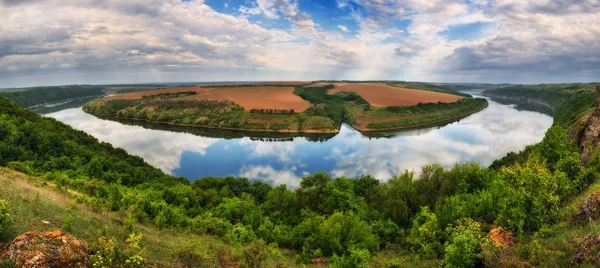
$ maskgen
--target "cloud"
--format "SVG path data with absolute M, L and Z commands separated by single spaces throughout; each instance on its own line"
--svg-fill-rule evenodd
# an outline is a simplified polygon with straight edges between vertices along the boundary
M 337 25 L 337 29 L 338 27 L 341 31 L 346 33 L 350 32 L 346 26 L 341 25 Z
M 68 124 L 74 128 L 91 134 L 100 141 L 109 143 L 116 147 L 125 149 L 128 153 L 142 157 L 146 161 L 150 164 L 168 173 L 172 173 L 176 169 L 180 167 L 181 155 L 184 151 L 191 151 L 202 154 L 206 154 L 206 149 L 219 140 L 219 139 L 196 136 L 184 133 L 152 130 L 137 126 L 128 126 L 124 127 L 120 123 L 112 121 L 99 119 L 91 115 L 83 113 L 78 107 L 74 109 L 68 109 L 58 112 L 46 115 Z
M 292 172 L 288 170 L 276 170 L 270 166 L 244 166 L 240 172 L 240 177 L 244 177 L 249 178 L 256 179 L 268 182 L 274 185 L 279 185 L 283 184 L 287 185 L 292 188 L 298 187 L 301 180 L 300 176 L 297 176 Z
M 336 0 L 339 16 L 351 19 L 330 29 L 331 22 L 316 14 L 320 9 L 301 10 L 305 5 L 296 0 L 266 0 L 246 1 L 239 7 L 225 9 L 227 13 L 219 13 L 204 1 L 156 0 L 107 1 L 89 0 L 30 0 L 24 1 L 0 0 L 0 86 L 84 83 L 103 83 L 229 80 L 362 79 L 390 79 L 436 81 L 537 82 L 583 80 L 597 80 L 600 45 L 600 5 L 599 1 L 569 0 L 542 1 L 486 0 L 431 0 Z M 462 29 L 456 25 L 478 25 L 487 25 L 486 30 L 467 40 L 453 37 L 451 33 Z

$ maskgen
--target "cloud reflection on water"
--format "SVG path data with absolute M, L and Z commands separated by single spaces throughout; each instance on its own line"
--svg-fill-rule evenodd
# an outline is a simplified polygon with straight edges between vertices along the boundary
M 100 140 L 111 143 L 145 159 L 151 164 L 177 176 L 185 176 L 193 180 L 201 177 L 234 175 L 263 180 L 275 184 L 298 186 L 301 176 L 323 170 L 337 176 L 356 177 L 367 173 L 383 181 L 408 169 L 417 172 L 426 164 L 438 163 L 449 168 L 457 162 L 474 161 L 486 166 L 511 151 L 520 151 L 527 145 L 539 142 L 552 122 L 552 117 L 535 112 L 519 111 L 510 105 L 503 105 L 490 101 L 490 106 L 483 111 L 446 126 L 415 130 L 384 133 L 391 138 L 369 138 L 343 124 L 340 134 L 324 142 L 311 142 L 303 138 L 296 138 L 291 142 L 269 142 L 252 140 L 247 138 L 229 140 L 196 136 L 191 134 L 146 129 L 101 119 L 85 114 L 79 109 L 70 109 L 48 115 L 91 134 Z

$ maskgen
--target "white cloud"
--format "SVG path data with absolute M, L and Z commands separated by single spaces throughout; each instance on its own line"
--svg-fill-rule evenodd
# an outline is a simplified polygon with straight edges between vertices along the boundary
M 220 139 L 196 136 L 185 133 L 152 130 L 137 126 L 131 126 L 123 127 L 120 123 L 112 121 L 99 119 L 91 115 L 83 113 L 79 108 L 74 109 L 69 109 L 47 115 L 71 126 L 76 129 L 81 130 L 92 135 L 100 141 L 109 143 L 116 147 L 125 149 L 128 153 L 142 157 L 145 161 L 167 173 L 171 173 L 176 169 L 180 167 L 181 155 L 184 151 L 190 151 L 202 154 L 206 154 L 206 149 Z M 169 143 L 165 143 L 168 139 Z
M 456 81 L 464 80 L 479 81 L 519 80 L 567 79 L 590 80 L 600 71 L 600 5 L 598 1 L 547 1 L 479 0 L 475 1 L 365 0 L 336 0 L 337 6 L 356 22 L 357 29 L 350 32 L 346 25 L 338 25 L 336 30 L 324 30 L 310 13 L 301 10 L 297 0 L 258 0 L 240 6 L 235 14 L 218 13 L 202 1 L 158 0 L 107 1 L 85 0 L 67 0 L 25 1 L 5 0 L 0 3 L 0 86 L 58 83 L 82 83 L 232 80 L 335 79 L 380 79 Z M 454 26 L 484 22 L 492 25 L 483 35 L 474 40 L 451 39 L 440 33 Z M 353 35 L 342 35 L 339 31 Z
M 337 29 L 338 27 L 341 31 L 346 33 L 350 32 L 346 26 L 341 25 L 337 25 Z
M 288 170 L 276 170 L 269 166 L 244 166 L 240 172 L 239 176 L 242 177 L 251 178 L 269 182 L 274 185 L 279 185 L 284 184 L 292 188 L 298 187 L 301 180 L 300 176 L 297 176 L 292 172 Z

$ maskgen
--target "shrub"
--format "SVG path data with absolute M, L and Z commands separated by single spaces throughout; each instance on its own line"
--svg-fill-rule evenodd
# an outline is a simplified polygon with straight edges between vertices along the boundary
M 242 263 L 246 267 L 253 268 L 257 268 L 264 267 L 263 263 L 267 258 L 269 254 L 269 248 L 264 240 L 260 239 L 250 244 L 245 248 L 243 252 Z
M 417 254 L 429 258 L 435 258 L 439 256 L 443 248 L 441 243 L 442 237 L 442 232 L 439 226 L 436 215 L 430 211 L 428 207 L 422 207 L 420 212 L 415 217 L 408 238 L 408 242 L 411 246 L 412 250 Z
M 445 253 L 443 263 L 444 267 L 472 267 L 481 266 L 483 257 L 482 250 L 482 244 L 485 238 L 480 223 L 467 218 L 457 221 L 456 228 L 449 228 L 450 238 L 445 247 Z
M 143 239 L 142 234 L 131 233 L 126 241 L 128 243 L 127 252 L 127 258 L 125 261 L 125 267 L 131 267 L 133 268 L 144 267 L 145 263 L 145 249 L 143 248 L 142 239 Z
M 9 206 L 8 201 L 1 199 L 0 200 L 0 233 L 6 230 L 8 226 L 9 226 L 14 222 L 10 213 L 10 209 Z
M 332 259 L 332 268 L 351 268 L 368 267 L 368 262 L 371 257 L 368 250 L 364 249 L 358 249 L 352 248 L 349 255 L 345 256 L 339 256 L 335 255 Z
M 193 225 L 192 227 L 194 231 L 198 232 L 202 234 L 207 234 L 221 236 L 225 236 L 230 229 L 232 228 L 232 224 L 228 221 L 220 218 L 215 217 L 210 213 L 206 213 L 197 217 L 192 221 Z
M 241 224 L 237 224 L 230 229 L 229 230 L 225 236 L 226 240 L 232 244 L 237 245 L 241 245 L 246 244 L 255 240 L 256 240 L 256 236 L 252 229 L 245 226 Z

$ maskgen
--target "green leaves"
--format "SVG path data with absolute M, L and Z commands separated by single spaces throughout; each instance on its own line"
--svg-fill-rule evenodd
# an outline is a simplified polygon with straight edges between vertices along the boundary
M 1 199 L 0 200 L 0 233 L 1 233 L 7 229 L 14 221 L 11 215 L 9 206 L 8 201 Z

